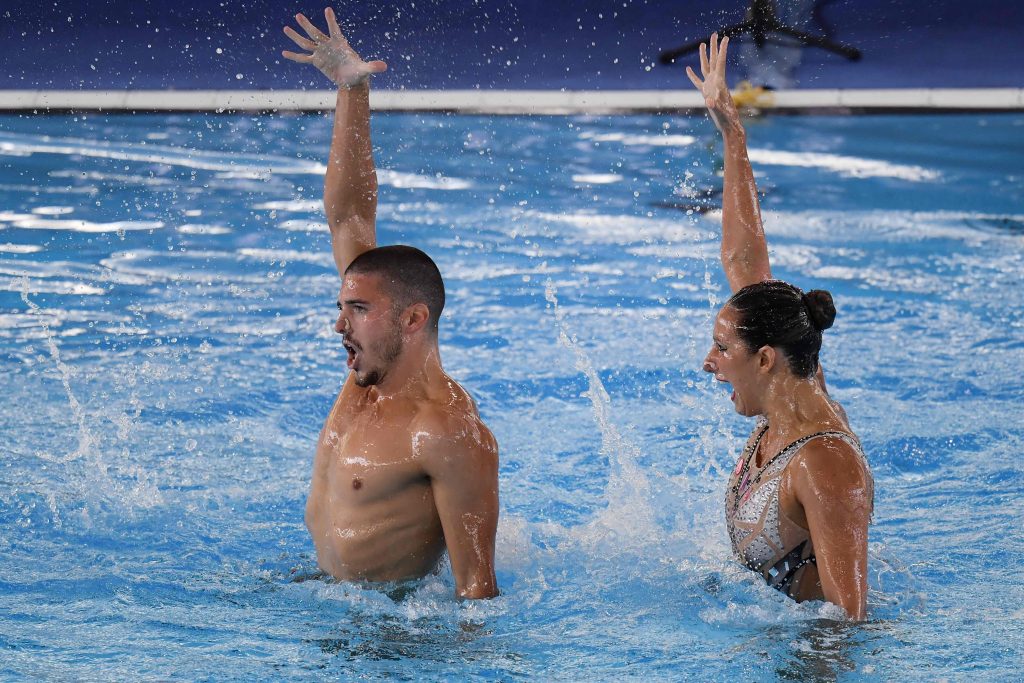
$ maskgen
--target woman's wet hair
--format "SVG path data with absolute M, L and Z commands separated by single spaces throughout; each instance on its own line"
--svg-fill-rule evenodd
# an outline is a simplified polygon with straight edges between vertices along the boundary
M 735 293 L 727 302 L 738 314 L 737 333 L 744 345 L 752 352 L 764 346 L 770 346 L 780 350 L 786 357 L 791 371 L 797 376 L 810 377 L 817 371 L 819 353 L 822 341 L 822 331 L 832 326 L 836 315 L 836 310 L 830 293 L 823 290 L 815 290 L 805 293 L 795 286 L 779 280 L 769 280 L 746 286 Z
M 430 329 L 436 334 L 439 320 L 445 304 L 445 288 L 439 269 L 429 256 L 417 248 L 404 245 L 390 245 L 369 250 L 356 257 L 346 269 L 346 273 L 376 274 L 381 276 L 387 295 L 392 299 L 397 310 L 403 310 L 414 303 L 422 303 L 427 306 L 430 316 Z

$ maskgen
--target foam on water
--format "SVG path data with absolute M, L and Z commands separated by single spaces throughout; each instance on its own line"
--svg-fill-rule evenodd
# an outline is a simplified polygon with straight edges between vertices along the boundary
M 292 219 L 277 223 L 277 227 L 283 230 L 295 232 L 328 232 L 329 230 L 327 223 L 321 220 L 312 220 Z
M 73 207 L 42 206 L 44 207 L 36 207 L 32 209 L 32 213 L 40 215 L 54 216 L 65 215 L 73 212 L 74 211 Z
M 76 156 L 183 167 L 192 169 L 228 173 L 230 178 L 249 178 L 264 179 L 275 174 L 305 174 L 322 175 L 326 169 L 325 165 L 314 162 L 303 162 L 292 159 L 269 157 L 255 159 L 246 155 L 228 155 L 218 152 L 144 144 L 117 144 L 73 138 L 56 138 L 48 136 L 16 136 L 0 132 L 0 155 L 21 156 L 30 156 L 34 154 L 48 154 L 66 156 Z
M 263 202 L 253 205 L 252 209 L 263 210 L 296 212 L 311 213 L 320 213 L 323 209 L 323 205 L 322 200 L 286 200 L 280 201 Z
M 587 174 L 575 174 L 571 177 L 574 182 L 583 184 L 598 185 L 614 184 L 623 180 L 623 176 L 619 174 L 609 173 L 589 173 Z

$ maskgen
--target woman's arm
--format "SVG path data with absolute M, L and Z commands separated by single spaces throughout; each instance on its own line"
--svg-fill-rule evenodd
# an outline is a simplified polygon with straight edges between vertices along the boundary
M 872 508 L 873 491 L 870 477 L 861 459 L 850 445 L 838 440 L 822 439 L 808 444 L 787 468 L 787 477 L 783 485 L 789 489 L 803 510 L 814 548 L 819 576 L 825 600 L 842 607 L 854 620 L 865 619 L 867 598 L 868 530 Z
M 757 189 L 746 149 L 746 135 L 741 123 L 738 112 L 727 87 L 725 76 L 728 36 L 718 45 L 717 34 L 712 34 L 709 54 L 704 43 L 700 48 L 702 80 L 687 66 L 687 75 L 704 96 L 709 115 L 723 136 L 725 150 L 721 260 L 732 291 L 736 291 L 747 285 L 772 278 L 766 241 L 761 219 Z

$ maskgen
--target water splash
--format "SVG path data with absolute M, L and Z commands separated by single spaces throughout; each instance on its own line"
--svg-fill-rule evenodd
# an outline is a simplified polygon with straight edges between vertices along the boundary
M 89 453 L 98 442 L 87 425 L 83 409 L 71 386 L 72 369 L 63 362 L 54 335 L 39 306 L 29 299 L 29 279 L 22 277 L 19 284 L 22 299 L 29 309 L 30 314 L 38 318 L 45 337 L 47 349 L 60 375 L 61 381 L 71 409 L 73 418 L 78 428 L 78 447 L 72 452 L 62 457 L 44 452 L 36 453 L 40 458 L 62 465 L 77 460 Z
M 63 359 L 54 333 L 46 319 L 44 310 L 29 298 L 29 278 L 22 278 L 20 285 L 21 297 L 32 316 L 38 318 L 49 354 L 58 372 L 77 430 L 77 446 L 73 451 L 62 456 L 43 451 L 36 452 L 36 457 L 59 466 L 65 481 L 65 489 L 55 489 L 50 486 L 36 492 L 46 500 L 51 513 L 53 525 L 58 529 L 62 528 L 61 501 L 85 505 L 81 510 L 83 523 L 90 524 L 92 513 L 112 506 L 133 517 L 136 509 L 154 507 L 162 502 L 162 495 L 141 467 L 131 464 L 131 454 L 126 447 L 121 450 L 121 462 L 126 465 L 124 474 L 129 478 L 126 482 L 117 481 L 100 449 L 101 437 L 91 429 L 86 413 L 72 386 L 73 370 Z M 134 393 L 130 402 L 134 409 L 133 416 L 123 413 L 115 421 L 118 439 L 125 440 L 133 419 L 137 421 L 142 408 Z
M 545 298 L 551 304 L 559 330 L 559 342 L 575 355 L 575 368 L 586 376 L 589 388 L 583 393 L 591 402 L 595 420 L 601 432 L 602 442 L 601 453 L 607 457 L 612 466 L 605 494 L 608 506 L 585 529 L 581 539 L 588 545 L 600 545 L 609 540 L 620 549 L 647 545 L 659 535 L 651 503 L 651 485 L 637 463 L 639 448 L 623 436 L 611 420 L 610 398 L 590 358 L 567 327 L 563 311 L 559 306 L 554 285 L 549 279 L 545 286 Z

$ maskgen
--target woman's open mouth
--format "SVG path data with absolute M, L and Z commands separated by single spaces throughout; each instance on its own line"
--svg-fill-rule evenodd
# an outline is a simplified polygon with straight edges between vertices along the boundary
M 723 375 L 719 373 L 715 373 L 714 376 L 715 380 L 719 382 L 730 384 L 728 380 Z M 734 387 L 731 391 L 731 399 L 734 403 L 736 399 L 736 393 Z

